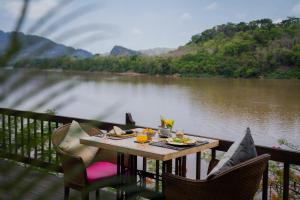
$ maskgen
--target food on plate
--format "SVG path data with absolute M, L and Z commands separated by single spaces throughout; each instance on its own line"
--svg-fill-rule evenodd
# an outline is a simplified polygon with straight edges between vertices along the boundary
M 181 131 L 177 131 L 176 134 L 176 138 L 184 138 L 184 133 Z
M 120 128 L 116 126 L 113 126 L 113 129 L 116 135 L 120 136 L 121 135 L 125 134 L 127 133 Z
M 192 139 L 186 137 L 180 138 L 176 137 L 171 139 L 173 140 L 171 141 L 178 143 L 190 143 L 188 142 Z

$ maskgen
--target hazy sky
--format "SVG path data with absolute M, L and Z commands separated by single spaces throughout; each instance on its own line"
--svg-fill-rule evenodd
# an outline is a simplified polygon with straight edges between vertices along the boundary
M 300 17 L 300 0 L 101 0 L 32 0 L 30 5 L 29 12 L 26 18 L 26 24 L 22 27 L 22 31 L 31 34 L 44 36 L 58 42 L 78 48 L 82 48 L 90 51 L 94 53 L 100 53 L 109 52 L 114 45 L 121 45 L 133 49 L 144 49 L 158 47 L 168 47 L 175 48 L 188 42 L 193 34 L 199 33 L 206 29 L 219 24 L 230 22 L 250 21 L 255 19 L 264 18 L 270 18 L 275 21 L 279 21 L 289 16 Z M 14 23 L 20 11 L 22 0 L 0 0 L 0 29 L 6 31 L 11 31 L 14 27 Z M 59 9 L 55 9 L 55 14 L 45 22 L 36 30 L 30 32 L 30 29 L 38 20 L 50 10 L 62 2 L 69 2 Z

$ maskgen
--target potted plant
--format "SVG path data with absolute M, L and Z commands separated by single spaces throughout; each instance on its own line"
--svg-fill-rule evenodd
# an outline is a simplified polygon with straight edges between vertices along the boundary
M 174 124 L 174 120 L 170 119 L 166 119 L 163 117 L 161 117 L 161 125 L 159 127 L 159 136 L 162 137 L 171 137 L 172 127 L 173 129 Z

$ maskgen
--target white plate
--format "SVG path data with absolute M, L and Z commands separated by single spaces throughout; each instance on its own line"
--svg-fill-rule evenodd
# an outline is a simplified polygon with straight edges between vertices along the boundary
M 186 143 L 183 143 L 175 142 L 174 143 L 173 138 L 168 138 L 166 141 L 167 143 L 171 145 L 182 146 L 188 146 L 193 145 L 197 142 L 195 141 L 197 140 L 191 139 Z

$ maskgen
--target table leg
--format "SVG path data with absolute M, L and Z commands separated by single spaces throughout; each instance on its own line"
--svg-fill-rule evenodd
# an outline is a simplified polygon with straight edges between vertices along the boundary
M 184 156 L 182 158 L 182 173 L 181 173 L 183 177 L 186 177 L 186 158 L 188 157 Z
M 121 169 L 120 171 L 121 167 L 121 153 L 117 152 L 117 174 L 120 175 L 121 173 Z
M 182 157 L 178 158 L 178 175 L 181 176 L 182 176 Z
M 175 175 L 179 175 L 179 162 L 180 158 L 176 158 L 175 161 Z
M 121 174 L 124 175 L 125 173 L 125 167 L 124 158 L 124 154 L 122 153 L 120 157 L 121 166 L 120 167 Z
M 163 173 L 172 173 L 172 160 L 167 160 L 169 161 L 163 161 L 162 172 Z M 163 195 L 165 191 L 165 183 L 163 179 L 162 181 L 162 191 Z
M 131 155 L 129 157 L 129 173 L 131 177 L 130 179 L 132 183 L 136 183 L 137 181 L 137 156 Z
M 196 155 L 196 178 L 198 181 L 201 177 L 201 152 L 197 152 Z
M 121 173 L 121 169 L 120 171 L 121 167 L 121 153 L 117 152 L 117 174 L 120 175 Z M 119 188 L 117 188 L 116 195 L 116 199 L 119 200 L 121 199 L 120 195 L 120 191 L 121 192 Z
M 159 170 L 160 166 L 158 165 L 160 165 L 159 160 L 156 160 L 156 174 L 155 178 L 156 176 L 155 187 L 155 191 L 158 192 L 159 190 Z
M 147 158 L 143 157 L 143 171 L 146 172 L 147 172 Z M 145 189 L 146 185 L 146 177 L 142 177 L 141 184 L 142 182 L 142 187 L 144 187 Z
M 129 159 L 130 165 L 129 163 L 130 167 L 129 165 L 130 169 L 128 170 L 130 170 L 130 174 L 133 175 L 137 175 L 137 156 L 131 155 L 130 155 Z

